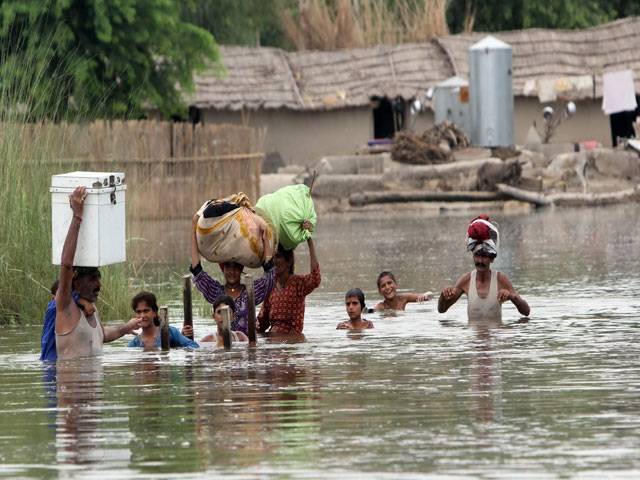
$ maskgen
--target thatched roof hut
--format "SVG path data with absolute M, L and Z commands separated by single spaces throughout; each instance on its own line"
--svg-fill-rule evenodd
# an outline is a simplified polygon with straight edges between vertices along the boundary
M 634 69 L 636 89 L 640 92 L 640 17 L 631 17 L 599 26 L 582 30 L 564 30 L 532 29 L 516 31 L 500 32 L 494 35 L 513 47 L 513 80 L 514 94 L 524 96 L 536 96 L 536 91 L 524 89 L 527 81 L 549 78 L 592 76 L 595 80 L 595 89 L 591 94 L 592 98 L 602 98 L 602 72 L 629 69 Z M 460 34 L 434 40 L 442 47 L 450 61 L 455 75 L 469 78 L 468 51 L 470 46 L 487 35 L 481 32 L 468 35 Z
M 351 152 L 374 135 L 377 109 L 371 99 L 422 98 L 427 89 L 453 76 L 468 77 L 468 49 L 487 34 L 481 33 L 454 35 L 416 44 L 390 45 L 326 52 L 310 51 L 292 52 L 271 48 L 222 46 L 221 54 L 225 72 L 221 74 L 212 71 L 198 75 L 195 80 L 196 90 L 187 100 L 204 122 L 235 122 L 267 127 L 267 151 L 277 152 L 285 163 L 309 163 L 326 154 Z M 632 17 L 585 30 L 555 30 L 535 29 L 495 33 L 496 37 L 513 47 L 513 89 L 516 97 L 514 122 L 516 141 L 521 143 L 533 121 L 540 118 L 540 101 L 545 101 L 543 93 L 563 88 L 563 96 L 581 101 L 578 116 L 562 127 L 557 139 L 564 141 L 589 138 L 608 143 L 611 137 L 608 120 L 602 113 L 598 99 L 602 97 L 602 74 L 608 71 L 633 69 L 637 88 L 640 92 L 640 17 Z M 423 129 L 433 123 L 433 113 L 428 111 L 410 120 L 415 130 Z
M 468 51 L 470 46 L 484 37 L 484 33 L 454 35 L 419 44 L 407 44 L 325 52 L 312 51 L 290 52 L 272 48 L 222 46 L 221 53 L 226 72 L 220 76 L 212 73 L 196 76 L 196 91 L 189 102 L 197 108 L 231 109 L 287 108 L 294 110 L 323 110 L 367 105 L 372 96 L 402 97 L 409 98 L 422 94 L 427 88 L 455 75 L 468 78 Z M 596 99 L 602 97 L 602 72 L 633 68 L 637 87 L 640 92 L 640 17 L 632 17 L 600 26 L 582 30 L 559 30 L 537 29 L 503 32 L 493 34 L 513 47 L 513 66 L 514 94 L 518 96 L 537 96 L 536 88 L 526 88 L 527 82 L 549 78 L 592 76 L 596 86 L 589 96 Z

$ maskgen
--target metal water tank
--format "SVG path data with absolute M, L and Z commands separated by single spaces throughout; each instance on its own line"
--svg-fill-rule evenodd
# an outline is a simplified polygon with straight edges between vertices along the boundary
M 468 81 L 460 77 L 454 76 L 442 82 L 434 87 L 434 93 L 433 97 L 434 105 L 435 123 L 438 124 L 445 121 L 449 121 L 454 123 L 463 129 L 466 134 L 470 135 L 469 96 L 469 85 Z
M 513 110 L 512 67 L 512 47 L 492 36 L 488 36 L 469 48 L 471 131 L 471 138 L 473 145 L 489 147 L 513 145 Z

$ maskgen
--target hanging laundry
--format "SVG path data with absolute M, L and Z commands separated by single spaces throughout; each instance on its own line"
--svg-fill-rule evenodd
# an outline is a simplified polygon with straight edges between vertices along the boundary
M 608 115 L 624 111 L 631 111 L 635 110 L 637 106 L 633 74 L 633 70 L 624 70 L 622 71 L 603 73 L 603 102 L 602 107 L 606 115 Z

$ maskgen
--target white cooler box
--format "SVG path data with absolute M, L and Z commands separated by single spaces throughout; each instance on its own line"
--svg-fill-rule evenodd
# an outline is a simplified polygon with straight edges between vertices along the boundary
M 125 176 L 123 172 L 87 172 L 77 171 L 53 176 L 50 190 L 52 197 L 52 261 L 54 265 L 60 265 L 62 251 L 72 217 L 72 212 L 69 202 L 69 196 L 77 186 L 86 186 L 87 192 L 74 262 L 74 266 L 90 266 L 97 267 L 126 261 L 125 208 Z

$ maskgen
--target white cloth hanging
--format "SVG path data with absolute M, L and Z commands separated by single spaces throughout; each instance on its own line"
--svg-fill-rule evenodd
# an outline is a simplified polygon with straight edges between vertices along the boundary
M 621 71 L 603 73 L 603 101 L 602 106 L 604 113 L 608 115 L 624 111 L 631 111 L 636 109 L 637 105 L 635 94 L 635 88 L 633 74 L 633 70 L 625 70 Z

